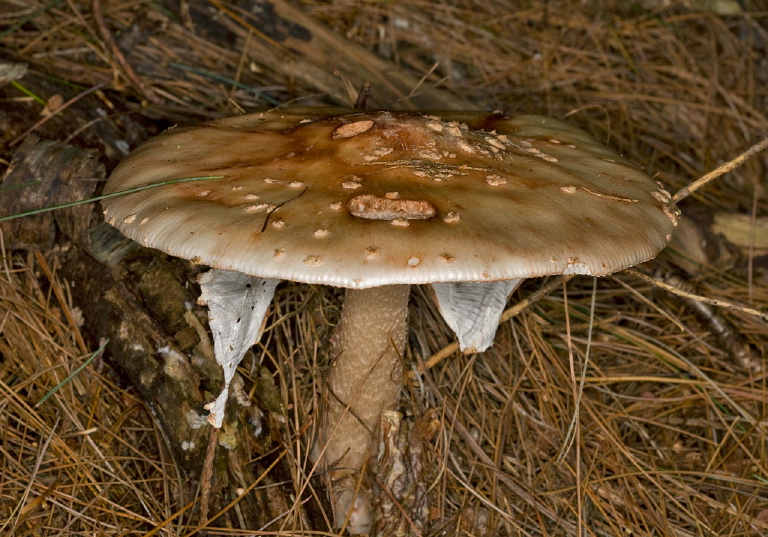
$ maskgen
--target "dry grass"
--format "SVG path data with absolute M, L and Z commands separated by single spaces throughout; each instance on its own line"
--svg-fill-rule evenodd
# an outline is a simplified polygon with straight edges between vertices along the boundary
M 413 364 L 401 403 L 413 419 L 438 420 L 439 430 L 429 445 L 431 535 L 755 536 L 768 533 L 768 384 L 765 363 L 768 346 L 768 323 L 752 315 L 726 310 L 713 322 L 677 297 L 654 288 L 629 273 L 594 281 L 577 277 L 501 327 L 492 350 L 477 356 L 451 355 L 427 371 L 419 366 L 454 340 L 422 288 L 414 291 L 408 364 Z M 470 0 L 430 2 L 305 2 L 305 10 L 339 33 L 393 61 L 406 70 L 487 107 L 565 117 L 642 163 L 674 192 L 768 134 L 768 4 L 751 1 L 751 15 L 722 17 L 684 5 L 672 7 L 660 2 L 602 2 L 599 9 L 575 0 L 523 3 L 512 11 L 505 0 Z M 42 405 L 34 404 L 91 354 L 77 341 L 76 309 L 54 293 L 56 283 L 41 270 L 42 257 L 7 253 L 0 279 L 0 531 L 10 535 L 118 535 L 141 534 L 188 535 L 184 514 L 156 529 L 180 509 L 175 469 L 163 455 L 162 441 L 142 403 L 97 360 Z M 155 3 L 104 2 L 103 16 L 130 63 L 161 104 L 150 104 L 140 88 L 134 87 L 101 38 L 88 1 L 0 0 L 0 29 L 34 14 L 34 19 L 0 38 L 12 57 L 31 62 L 34 69 L 85 86 L 103 82 L 116 91 L 109 99 L 147 100 L 147 115 L 184 121 L 236 112 L 233 102 L 246 109 L 266 105 L 254 87 L 280 102 L 315 91 L 267 68 L 245 45 L 261 38 L 232 23 L 233 47 L 222 48 Z M 271 324 L 254 359 L 270 367 L 288 409 L 285 439 L 295 461 L 292 478 L 301 485 L 306 467 L 306 425 L 315 407 L 325 342 L 338 315 L 338 292 L 318 287 L 288 285 L 279 289 Z M 684 275 L 696 293 L 766 311 L 768 279 L 764 260 L 737 255 L 712 257 L 697 275 Z M 683 211 L 707 216 L 718 209 L 768 215 L 765 182 L 768 165 L 764 153 L 684 202 Z M 666 257 L 642 267 L 659 276 L 677 269 Z M 742 360 L 716 331 L 723 325 L 748 357 Z M 514 295 L 520 299 L 540 288 L 542 281 L 530 281 Z M 212 531 L 254 535 L 246 527 Z M 253 363 L 245 363 L 242 373 L 249 381 Z
M 118 534 L 130 527 L 149 529 L 170 515 L 176 505 L 178 485 L 174 480 L 174 469 L 164 453 L 162 439 L 143 404 L 131 390 L 118 385 L 101 360 L 97 359 L 42 404 L 37 403 L 91 356 L 78 344 L 77 309 L 67 302 L 60 302 L 51 290 L 60 283 L 47 278 L 38 258 L 31 256 L 4 259 L 0 279 L 0 419 L 0 534 L 13 536 L 52 535 Z

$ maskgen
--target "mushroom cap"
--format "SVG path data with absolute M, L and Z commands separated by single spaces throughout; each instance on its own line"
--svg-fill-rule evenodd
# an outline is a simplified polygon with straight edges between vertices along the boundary
M 144 143 L 117 167 L 106 185 L 105 194 L 160 182 L 199 176 L 223 176 L 215 179 L 176 183 L 103 200 L 106 220 L 136 242 L 198 263 L 257 276 L 364 289 L 387 284 L 507 280 L 554 274 L 606 275 L 654 257 L 668 242 L 680 215 L 668 192 L 621 156 L 593 139 L 583 131 L 558 120 L 532 115 L 508 117 L 502 113 L 442 111 L 418 112 L 294 107 L 212 121 L 197 127 L 172 129 Z

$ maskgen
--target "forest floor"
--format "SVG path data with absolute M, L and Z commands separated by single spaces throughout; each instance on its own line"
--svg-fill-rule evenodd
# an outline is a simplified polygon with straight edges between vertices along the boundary
M 372 82 L 371 107 L 407 109 L 503 109 L 507 114 L 536 113 L 570 121 L 634 161 L 673 194 L 768 136 L 768 1 L 741 2 L 429 0 L 402 1 L 284 0 L 0 0 L 0 174 L 12 175 L 38 147 L 78 152 L 90 176 L 77 178 L 80 198 L 100 194 L 104 178 L 133 147 L 167 128 L 286 104 L 351 106 L 362 82 Z M 768 532 L 768 155 L 763 151 L 679 202 L 684 217 L 670 246 L 656 259 L 608 277 L 528 280 L 512 296 L 510 307 L 553 282 L 550 292 L 500 326 L 492 349 L 466 357 L 451 347 L 454 339 L 424 288 L 413 291 L 409 343 L 404 359 L 409 369 L 400 407 L 408 421 L 430 431 L 423 436 L 427 510 L 424 529 L 405 534 L 430 536 L 579 535 L 602 536 L 758 536 Z M 263 339 L 239 368 L 246 394 L 263 388 L 280 399 L 272 410 L 274 434 L 252 456 L 259 480 L 240 484 L 239 494 L 218 499 L 225 507 L 200 518 L 200 496 L 183 493 L 200 478 L 183 469 L 154 410 L 113 363 L 113 350 L 98 351 L 102 340 L 117 334 L 98 333 L 63 264 L 85 229 L 101 218 L 96 202 L 64 219 L 35 220 L 21 235 L 20 219 L 0 224 L 0 536 L 122 535 L 332 535 L 322 481 L 308 481 L 312 423 L 325 365 L 322 348 L 339 316 L 339 290 L 286 282 L 279 289 Z M 279 517 L 251 516 L 242 502 L 259 488 Z M 0 183 L 0 209 L 10 212 L 26 190 Z M 42 195 L 38 207 L 55 203 Z

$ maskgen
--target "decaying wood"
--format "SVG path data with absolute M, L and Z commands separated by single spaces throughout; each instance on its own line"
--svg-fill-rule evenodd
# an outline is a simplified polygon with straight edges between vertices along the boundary
M 99 163 L 97 151 L 80 149 L 63 143 L 29 137 L 14 155 L 7 173 L 0 183 L 0 216 L 9 215 L 83 199 L 91 197 L 97 186 L 96 179 L 104 177 L 104 166 Z M 54 212 L 48 212 L 1 223 L 0 228 L 4 235 L 5 247 L 9 249 L 22 249 L 47 250 L 53 247 L 56 236 L 57 226 L 65 235 L 75 238 L 83 244 L 88 245 L 88 232 L 93 206 L 85 205 Z
M 680 297 L 681 302 L 694 313 L 699 320 L 714 336 L 720 347 L 726 352 L 743 368 L 758 373 L 763 370 L 762 360 L 755 355 L 749 345 L 744 343 L 739 336 L 736 327 L 716 308 L 709 304 L 687 297 Z M 697 293 L 696 286 L 678 275 L 670 275 L 665 279 L 667 283 L 689 293 Z
M 423 456 L 424 442 L 428 441 L 430 420 L 428 418 L 414 425 L 397 412 L 385 411 L 382 416 L 377 458 L 374 470 L 377 485 L 374 489 L 374 510 L 376 514 L 371 532 L 372 537 L 413 537 L 425 535 L 428 526 L 427 477 Z
M 137 248 L 119 264 L 110 267 L 98 262 L 77 245 L 68 247 L 60 272 L 70 286 L 69 291 L 81 309 L 85 320 L 83 331 L 92 342 L 104 337 L 111 338 L 104 356 L 118 372 L 131 381 L 162 426 L 169 448 L 185 479 L 185 503 L 195 495 L 206 452 L 210 431 L 203 405 L 213 398 L 223 383 L 222 374 L 212 355 L 212 345 L 204 328 L 207 314 L 199 308 L 188 309 L 196 300 L 195 285 L 186 266 L 155 251 Z M 271 460 L 268 456 L 258 464 L 248 463 L 274 448 L 277 419 L 260 405 L 260 397 L 272 397 L 257 390 L 250 400 L 240 379 L 234 386 L 213 466 L 210 500 L 210 513 L 217 513 L 238 495 L 237 491 L 251 484 Z M 245 496 L 238 504 L 250 527 L 262 527 L 280 514 L 272 505 L 284 505 L 286 501 L 276 502 L 265 493 Z

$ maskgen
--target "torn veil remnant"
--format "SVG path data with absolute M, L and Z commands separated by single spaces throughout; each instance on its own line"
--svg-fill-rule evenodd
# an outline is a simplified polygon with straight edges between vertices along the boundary
M 173 129 L 140 146 L 111 174 L 105 194 L 186 176 L 215 175 L 220 179 L 172 184 L 103 201 L 107 221 L 141 244 L 213 267 L 202 279 L 203 299 L 209 306 L 217 356 L 228 384 L 242 355 L 258 337 L 277 282 L 282 279 L 347 287 L 342 318 L 333 339 L 335 358 L 328 374 L 326 403 L 315 452 L 332 471 L 337 523 L 350 514 L 350 531 L 368 531 L 368 483 L 364 480 L 360 496 L 354 496 L 357 475 L 369 453 L 382 412 L 397 407 L 402 370 L 399 357 L 405 346 L 408 296 L 410 284 L 433 284 L 439 308 L 465 351 L 483 351 L 491 344 L 505 301 L 521 279 L 552 274 L 605 275 L 654 257 L 670 239 L 680 213 L 666 191 L 622 157 L 565 122 L 538 116 L 506 117 L 503 113 L 370 111 L 335 108 L 286 108 L 213 121 L 197 127 Z M 221 426 L 227 388 L 210 406 L 212 424 Z

